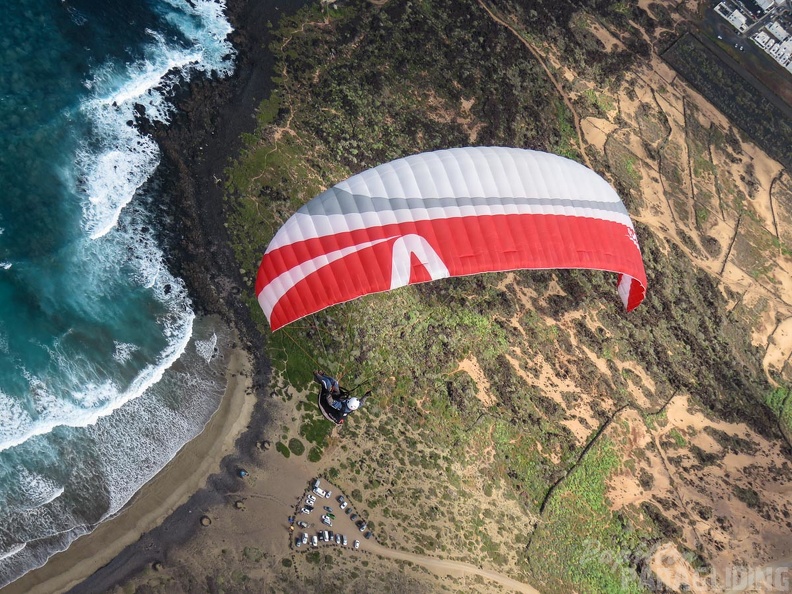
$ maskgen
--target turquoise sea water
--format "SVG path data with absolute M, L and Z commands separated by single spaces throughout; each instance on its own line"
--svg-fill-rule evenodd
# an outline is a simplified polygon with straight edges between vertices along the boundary
M 220 2 L 212 0 L 17 0 L 4 5 L 4 35 L 0 37 L 0 393 L 0 587 L 31 569 L 115 512 L 203 426 L 217 406 L 223 387 L 221 352 L 225 338 L 210 320 L 196 320 L 184 284 L 167 270 L 156 236 L 156 206 L 162 198 L 150 180 L 159 162 L 159 147 L 132 126 L 136 105 L 145 107 L 147 117 L 167 123 L 171 115 L 170 89 L 177 81 L 202 76 L 227 76 L 233 71 L 234 51 L 227 39 L 230 29 Z

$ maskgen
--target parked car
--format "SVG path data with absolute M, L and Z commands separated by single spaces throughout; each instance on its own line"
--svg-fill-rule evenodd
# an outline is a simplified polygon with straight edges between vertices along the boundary
M 304 507 L 300 509 L 300 513 L 306 514 L 310 514 L 313 508 Z
M 356 539 L 353 544 L 354 548 L 355 549 L 359 549 L 360 545 L 360 541 Z
M 326 491 L 324 496 L 328 499 L 331 497 L 332 493 L 332 491 Z
M 323 534 L 323 539 L 325 542 L 329 542 L 329 534 L 327 530 L 324 530 L 322 534 Z
M 295 546 L 299 548 L 302 544 L 302 538 L 298 536 L 298 537 L 295 538 Z
M 307 528 L 308 524 L 306 522 L 302 521 L 298 521 L 297 524 L 299 527 L 303 528 Z
M 364 536 L 366 539 L 370 539 L 372 535 L 372 533 L 371 531 L 367 531 Z
M 321 518 L 322 523 L 330 527 L 332 527 L 332 521 L 327 515 L 323 515 Z
M 325 498 L 327 496 L 326 492 L 322 489 L 318 487 L 314 487 L 313 489 L 313 493 L 314 493 L 319 497 Z
M 341 536 L 342 540 L 342 545 L 346 547 L 347 545 L 348 547 L 348 541 L 346 536 L 344 535 Z
M 343 510 L 347 508 L 348 504 L 348 502 L 346 501 L 342 501 L 340 504 L 340 509 Z
M 328 512 L 332 513 L 333 511 L 333 509 L 331 507 L 327 506 L 323 506 L 323 509 Z
M 311 539 L 311 543 L 313 547 L 317 547 L 318 545 L 318 539 L 317 535 L 313 535 Z
M 367 524 L 364 520 L 362 520 L 357 523 L 358 529 L 359 527 L 360 532 L 364 532 L 366 530 Z
M 345 509 L 345 513 L 348 515 L 350 515 L 352 511 L 352 509 L 353 508 L 349 507 Z
M 307 544 L 308 542 L 308 535 L 307 533 L 303 533 L 301 540 L 303 544 Z
M 345 502 L 345 499 L 343 495 L 339 495 L 337 498 L 337 502 L 340 504 Z
M 350 520 L 354 521 L 355 520 L 358 518 L 358 515 L 354 513 L 353 512 L 350 516 Z

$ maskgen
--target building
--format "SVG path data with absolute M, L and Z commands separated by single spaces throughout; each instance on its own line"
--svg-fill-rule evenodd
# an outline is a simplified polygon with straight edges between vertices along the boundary
M 724 1 L 718 4 L 715 8 L 716 12 L 724 18 L 741 33 L 745 31 L 749 26 L 747 17 L 739 8 L 733 4 Z

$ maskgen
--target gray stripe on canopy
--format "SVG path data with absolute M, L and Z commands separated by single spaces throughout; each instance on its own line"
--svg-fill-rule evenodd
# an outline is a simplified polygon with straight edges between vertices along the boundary
M 493 199 L 485 197 L 398 198 L 372 197 L 352 194 L 334 187 L 327 190 L 300 208 L 301 212 L 311 215 L 345 215 L 361 213 L 421 209 L 493 205 Z M 628 216 L 627 210 L 621 201 L 608 202 L 579 199 L 501 197 L 496 200 L 498 205 L 510 205 L 588 209 L 622 214 Z

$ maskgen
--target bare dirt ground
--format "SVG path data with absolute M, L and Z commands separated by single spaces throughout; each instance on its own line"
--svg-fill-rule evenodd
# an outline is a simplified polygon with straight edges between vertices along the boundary
M 311 463 L 304 455 L 287 457 L 267 444 L 260 452 L 260 468 L 250 469 L 244 488 L 228 495 L 227 505 L 211 508 L 201 519 L 204 525 L 199 533 L 160 562 L 114 591 L 118 593 L 143 591 L 186 592 L 196 587 L 219 591 L 279 591 L 314 592 L 334 583 L 345 592 L 371 592 L 401 584 L 406 591 L 436 591 L 451 586 L 454 592 L 520 592 L 534 594 L 537 590 L 505 573 L 477 564 L 389 548 L 379 543 L 377 527 L 372 522 L 373 536 L 367 540 L 349 515 L 339 509 L 338 495 L 343 495 L 350 503 L 351 512 L 367 519 L 372 515 L 363 504 L 357 505 L 355 499 L 322 476 L 328 471 L 328 462 Z M 273 398 L 274 430 L 287 435 L 297 435 L 301 416 L 295 413 L 293 404 L 301 395 L 286 387 L 291 399 Z M 322 488 L 333 493 L 329 499 L 317 498 L 313 511 L 308 515 L 298 512 L 317 477 Z M 320 542 L 317 548 L 311 546 L 310 537 L 325 529 L 348 536 L 348 547 Z M 331 529 L 319 521 L 325 506 L 331 507 L 335 516 Z M 309 544 L 297 547 L 294 540 L 304 532 L 308 534 Z M 205 584 L 196 583 L 198 576 L 204 576 L 208 568 L 212 568 Z M 297 526 L 296 521 L 305 521 L 308 527 Z M 359 550 L 353 547 L 354 540 L 359 540 Z M 326 458 L 333 462 L 332 448 Z
M 764 349 L 764 367 L 770 377 L 791 378 L 792 334 L 792 259 L 778 247 L 790 237 L 790 174 L 743 136 L 730 147 L 722 138 L 738 136 L 729 122 L 654 54 L 649 62 L 630 73 L 619 89 L 601 89 L 579 82 L 571 93 L 573 100 L 589 89 L 615 108 L 580 116 L 587 151 L 603 154 L 612 175 L 634 178 L 632 217 L 688 252 L 692 265 L 701 267 L 719 280 L 723 291 L 732 296 L 731 311 L 747 320 L 752 328 L 752 343 Z M 608 491 L 614 509 L 634 507 L 644 501 L 665 502 L 661 507 L 684 529 L 680 540 L 712 561 L 712 574 L 723 579 L 707 585 L 670 542 L 654 552 L 650 562 L 662 582 L 677 590 L 684 584 L 697 584 L 693 591 L 722 591 L 727 573 L 737 567 L 760 568 L 792 553 L 789 520 L 792 479 L 788 458 L 777 444 L 769 443 L 744 425 L 716 422 L 689 404 L 688 395 L 678 394 L 669 405 L 662 426 L 648 427 L 634 412 L 622 416 L 629 427 L 629 448 L 638 466 L 614 478 Z M 610 33 L 595 25 L 591 29 L 608 47 L 619 44 Z M 733 440 L 743 440 L 755 454 L 734 454 Z M 560 72 L 568 80 L 579 80 L 575 72 Z M 772 590 L 772 584 L 756 584 L 757 591 Z M 636 448 L 644 453 L 635 457 Z

